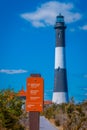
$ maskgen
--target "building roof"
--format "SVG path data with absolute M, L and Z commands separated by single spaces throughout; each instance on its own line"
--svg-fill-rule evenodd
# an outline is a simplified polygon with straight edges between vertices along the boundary
M 53 103 L 52 102 L 51 100 L 44 100 L 44 105 L 48 105 Z
M 19 91 L 18 94 L 20 97 L 25 96 L 26 96 L 26 91 L 23 90 L 25 89 L 23 89 Z

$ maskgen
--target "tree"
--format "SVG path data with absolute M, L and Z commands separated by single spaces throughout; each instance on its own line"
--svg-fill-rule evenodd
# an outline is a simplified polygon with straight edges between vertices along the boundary
M 12 90 L 9 89 L 5 90 L 0 90 L 0 127 L 2 128 L 6 128 L 6 130 L 22 130 L 23 128 L 19 121 L 20 119 L 20 117 L 22 114 L 23 113 L 21 108 L 22 106 L 22 102 L 15 92 Z

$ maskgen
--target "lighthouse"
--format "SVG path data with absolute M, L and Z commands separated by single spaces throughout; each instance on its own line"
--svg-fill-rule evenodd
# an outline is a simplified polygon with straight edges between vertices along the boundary
M 56 34 L 56 38 L 55 53 L 55 61 L 54 76 L 54 86 L 53 97 L 52 102 L 57 104 L 66 103 L 68 102 L 68 95 L 67 80 L 66 68 L 65 57 L 65 30 L 66 28 L 64 20 L 64 15 L 63 17 L 60 13 L 56 18 L 56 22 L 54 27 Z

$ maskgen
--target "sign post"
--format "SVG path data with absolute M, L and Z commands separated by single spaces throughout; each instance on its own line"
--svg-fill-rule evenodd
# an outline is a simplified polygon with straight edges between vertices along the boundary
M 30 74 L 32 75 L 28 78 L 27 79 L 27 86 L 26 101 L 26 111 L 29 112 L 29 125 L 30 129 L 28 130 L 39 130 L 39 116 L 41 111 L 43 111 L 43 101 L 44 97 L 43 99 L 44 95 L 44 81 L 42 77 L 40 76 L 42 75 L 36 74 Z

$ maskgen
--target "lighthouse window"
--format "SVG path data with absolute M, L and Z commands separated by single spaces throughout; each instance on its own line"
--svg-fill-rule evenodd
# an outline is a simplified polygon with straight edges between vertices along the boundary
M 60 68 L 59 65 L 57 70 L 60 71 Z
M 58 38 L 60 38 L 60 33 L 58 33 Z

